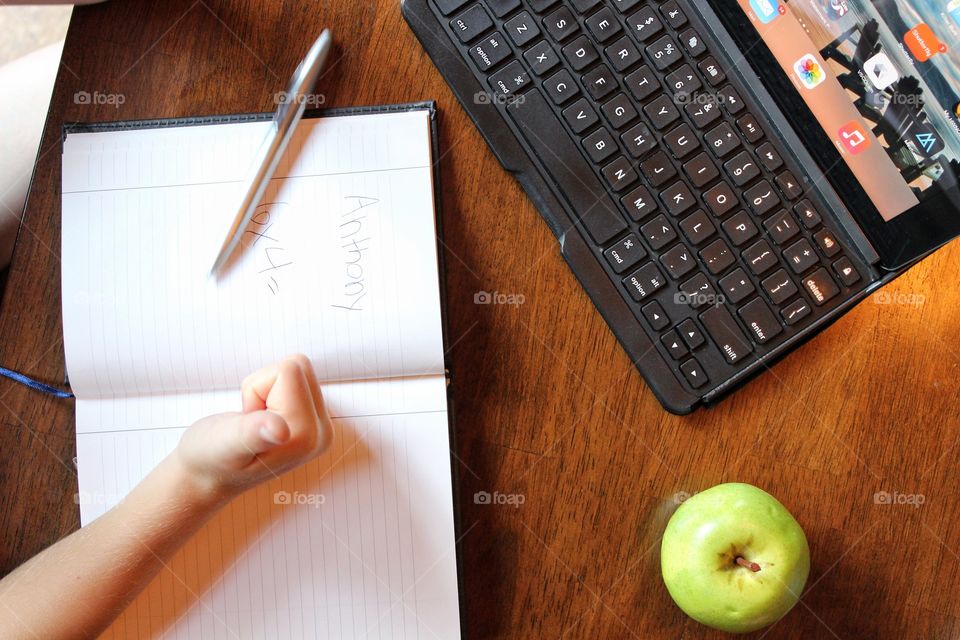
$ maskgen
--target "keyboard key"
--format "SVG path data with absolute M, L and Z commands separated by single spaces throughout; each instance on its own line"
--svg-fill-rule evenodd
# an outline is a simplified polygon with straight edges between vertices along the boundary
M 643 66 L 629 75 L 624 79 L 626 87 L 637 101 L 642 102 L 661 89 L 658 78 L 648 66 Z
M 693 388 L 699 388 L 706 384 L 709 380 L 706 374 L 698 362 L 694 357 L 683 362 L 680 367 L 681 371 L 688 382 Z
M 761 171 L 753 157 L 748 152 L 743 151 L 724 164 L 724 169 L 736 186 L 742 187 L 757 177 L 761 175 Z
M 679 286 L 681 292 L 676 299 L 677 304 L 686 304 L 695 309 L 708 305 L 716 304 L 719 298 L 709 281 L 703 273 L 699 273 Z
M 744 211 L 740 211 L 722 223 L 723 228 L 734 245 L 738 247 L 745 244 L 756 236 L 760 232 L 750 216 Z
M 761 162 L 768 171 L 775 171 L 783 165 L 783 159 L 772 144 L 768 142 L 757 148 L 757 155 Z
M 619 39 L 612 45 L 606 48 L 604 52 L 616 71 L 621 73 L 625 71 L 642 60 L 642 56 L 634 44 L 625 36 Z
M 684 108 L 696 128 L 700 130 L 704 130 L 718 119 L 721 115 L 721 111 L 712 96 L 708 94 L 695 94 L 689 98 L 689 102 Z
M 686 124 L 682 124 L 664 135 L 664 142 L 676 159 L 683 159 L 700 147 L 700 143 L 698 138 L 691 128 Z
M 654 330 L 659 331 L 669 326 L 670 320 L 666 313 L 658 302 L 654 301 L 642 307 L 641 311 L 644 317 Z
M 635 221 L 641 221 L 657 210 L 657 204 L 654 198 L 645 187 L 641 186 L 636 188 L 620 200 L 627 211 L 629 216 Z
M 806 239 L 800 239 L 784 251 L 784 258 L 792 270 L 799 275 L 810 269 L 810 268 L 819 263 L 819 258 L 814 249 Z
M 799 182 L 791 172 L 787 171 L 780 174 L 776 177 L 775 182 L 787 200 L 793 200 L 803 195 L 803 190 Z
M 679 5 L 675 0 L 671 0 L 661 6 L 660 10 L 670 27 L 676 30 L 684 26 L 687 22 L 687 18 L 683 11 L 681 10 Z
M 765 179 L 745 192 L 744 197 L 748 205 L 757 216 L 762 217 L 780 206 L 781 201 L 777 193 L 771 185 Z
M 794 211 L 804 226 L 808 229 L 815 229 L 822 221 L 821 217 L 809 200 L 803 200 L 794 207 Z
M 524 57 L 533 72 L 538 76 L 542 76 L 548 72 L 560 63 L 560 58 L 549 44 L 544 39 L 536 44 L 525 52 Z
M 514 94 L 520 91 L 529 85 L 531 81 L 530 77 L 522 66 L 518 61 L 514 60 L 502 69 L 489 77 L 489 83 L 494 92 L 499 96 L 506 97 Z
M 847 257 L 843 257 L 832 264 L 835 272 L 845 286 L 850 287 L 860 280 L 860 276 L 853 264 Z
M 729 364 L 736 364 L 753 351 L 753 347 L 740 329 L 736 321 L 726 307 L 721 305 L 713 307 L 700 315 L 700 319 L 708 333 L 718 347 Z
M 666 280 L 653 262 L 648 262 L 637 270 L 632 274 L 623 280 L 623 284 L 626 288 L 634 301 L 638 302 L 642 301 L 666 285 Z
M 687 319 L 680 324 L 676 329 L 682 339 L 690 350 L 694 350 L 706 343 L 706 338 L 692 319 Z
M 657 129 L 662 130 L 677 120 L 680 116 L 679 112 L 671 99 L 664 95 L 662 95 L 650 103 L 643 108 L 653 126 Z
M 770 236 L 777 245 L 784 245 L 800 233 L 800 228 L 791 215 L 786 209 L 782 209 L 764 222 L 764 226 Z
M 696 199 L 688 186 L 683 181 L 678 181 L 660 193 L 660 198 L 668 212 L 673 216 L 677 216 L 691 209 L 696 203 Z
M 684 172 L 690 179 L 695 188 L 702 188 L 711 182 L 719 176 L 719 172 L 714 163 L 706 153 L 700 153 L 683 165 Z
M 668 275 L 675 280 L 677 280 L 686 275 L 696 267 L 696 262 L 691 252 L 682 244 L 678 244 L 660 257 L 660 261 L 667 271 Z
M 531 42 L 540 35 L 540 30 L 534 18 L 528 12 L 524 11 L 508 21 L 504 24 L 504 28 L 511 39 L 518 47 L 522 47 Z
M 600 0 L 570 0 L 571 3 L 578 12 L 582 14 L 587 12 L 592 9 L 602 1 Z
M 548 9 L 559 1 L 557 0 L 529 0 L 529 4 L 534 11 L 541 13 Z
M 776 255 L 767 242 L 762 240 L 750 246 L 741 255 L 754 275 L 761 275 L 775 266 L 779 264 Z
M 585 22 L 587 29 L 599 43 L 605 43 L 622 31 L 622 27 L 618 19 L 609 8 L 604 7 L 589 17 Z
M 629 99 L 624 93 L 619 93 L 601 107 L 602 110 L 607 119 L 615 129 L 622 129 L 638 117 L 638 113 Z
M 834 235 L 828 230 L 824 229 L 814 234 L 814 239 L 826 257 L 830 258 L 835 256 L 842 251 L 842 248 Z
M 716 234 L 716 228 L 711 220 L 703 210 L 699 209 L 691 215 L 682 220 L 679 226 L 685 237 L 694 245 L 698 245 L 704 242 Z
M 548 94 L 555 104 L 561 105 L 568 101 L 580 93 L 579 87 L 575 80 L 565 68 L 553 75 L 544 82 L 544 87 Z
M 676 43 L 670 35 L 663 36 L 645 49 L 647 55 L 657 70 L 664 71 L 682 59 L 682 54 Z
M 653 187 L 660 187 L 677 175 L 676 169 L 667 155 L 662 151 L 657 151 L 640 164 L 640 168 L 643 175 Z
M 702 87 L 702 83 L 690 65 L 685 64 L 666 77 L 666 86 L 677 96 L 685 97 L 688 96 Z
M 581 36 L 561 49 L 563 54 L 575 71 L 581 71 L 597 60 L 599 56 L 594 46 L 586 36 Z
M 533 151 L 556 182 L 557 189 L 565 196 L 573 212 L 577 215 L 594 242 L 603 245 L 627 229 L 626 222 L 603 185 L 580 154 L 574 142 L 565 134 L 544 139 L 545 132 L 560 131 L 563 125 L 539 90 L 533 89 L 526 93 L 522 102 L 518 101 L 508 106 L 507 111 Z
M 721 159 L 729 155 L 742 145 L 739 137 L 729 124 L 723 123 L 706 133 L 705 138 L 706 145 L 710 148 L 717 157 Z
M 543 22 L 545 28 L 548 34 L 558 42 L 561 42 L 580 30 L 579 24 L 570 9 L 565 6 L 562 6 L 545 18 Z
M 726 76 L 718 62 L 711 56 L 700 62 L 698 66 L 702 74 L 711 86 L 716 87 L 722 84 L 726 80 Z
M 780 311 L 781 315 L 788 326 L 792 326 L 798 323 L 812 313 L 812 309 L 808 303 L 802 299 L 798 299 Z
M 584 147 L 587 151 L 593 161 L 598 164 L 616 154 L 618 150 L 615 140 L 605 128 L 602 127 L 582 141 Z M 567 160 L 563 157 L 561 161 Z
M 624 272 L 648 255 L 639 240 L 634 234 L 630 234 L 605 251 L 604 255 L 607 261 L 616 273 L 620 274 Z
M 757 120 L 753 115 L 748 113 L 737 120 L 737 127 L 749 143 L 755 144 L 764 137 L 764 133 Z
M 645 123 L 640 123 L 621 136 L 621 140 L 629 153 L 635 158 L 639 158 L 651 151 L 658 145 L 655 137 Z
M 622 13 L 624 13 L 628 11 L 638 4 L 639 4 L 641 0 L 611 0 L 613 5 Z
M 470 0 L 433 0 L 437 6 L 444 15 L 449 15 L 467 3 Z
M 727 300 L 732 304 L 737 304 L 744 300 L 755 292 L 755 287 L 743 269 L 737 268 L 730 274 L 719 281 L 720 288 Z
M 703 196 L 704 200 L 714 216 L 719 218 L 740 205 L 736 195 L 730 185 L 722 180 L 719 184 L 705 192 Z
M 839 289 L 825 268 L 821 268 L 803 279 L 803 285 L 817 306 L 821 306 L 839 294 Z
M 689 28 L 679 35 L 681 44 L 687 52 L 693 58 L 697 58 L 706 53 L 707 53 L 707 47 L 696 30 Z
M 511 49 L 499 32 L 495 32 L 479 43 L 471 47 L 469 51 L 472 59 L 477 68 L 481 71 L 487 71 L 501 62 L 511 56 Z
M 667 351 L 674 360 L 679 360 L 690 353 L 688 349 L 676 330 L 672 330 L 661 336 L 661 342 Z
M 462 43 L 466 44 L 480 36 L 484 32 L 493 27 L 493 22 L 484 9 L 480 4 L 475 4 L 449 23 L 454 31 Z
M 564 118 L 570 126 L 573 131 L 578 134 L 583 132 L 590 128 L 599 121 L 599 118 L 587 100 L 582 98 L 563 111 Z
M 663 31 L 663 24 L 650 6 L 645 6 L 627 18 L 628 29 L 631 34 L 641 45 Z
M 624 190 L 636 181 L 638 177 L 630 162 L 623 156 L 618 156 L 615 160 L 603 168 L 602 172 L 607 182 L 613 191 L 619 192 Z
M 713 275 L 719 275 L 736 262 L 734 255 L 725 241 L 721 239 L 717 239 L 700 252 L 701 259 Z
M 618 84 L 616 78 L 605 65 L 601 64 L 591 70 L 582 77 L 583 84 L 595 101 L 602 100 L 618 89 Z
M 660 215 L 641 227 L 641 231 L 651 247 L 654 251 L 658 251 L 673 242 L 678 237 L 666 217 L 662 215 Z
M 795 295 L 799 290 L 795 283 L 790 277 L 785 270 L 781 269 L 762 281 L 761 285 L 772 302 L 778 306 Z
M 745 106 L 740 96 L 732 86 L 728 85 L 718 91 L 718 97 L 723 107 L 730 115 L 735 116 L 744 110 Z
M 502 18 L 521 6 L 521 0 L 486 0 L 486 4 L 498 18 Z
M 739 309 L 738 314 L 748 328 L 748 333 L 754 342 L 759 345 L 765 344 L 784 331 L 781 324 L 760 297 L 756 299 Z

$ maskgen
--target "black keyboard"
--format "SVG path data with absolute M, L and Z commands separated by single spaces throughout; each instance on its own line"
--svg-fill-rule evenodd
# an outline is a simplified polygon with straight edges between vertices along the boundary
M 737 80 L 696 24 L 689 4 L 677 1 L 609 0 L 420 0 L 427 3 L 437 25 L 407 18 L 422 40 L 445 38 L 444 48 L 455 48 L 484 90 L 474 95 L 474 104 L 492 104 L 513 124 L 512 131 L 541 164 L 543 177 L 568 203 L 579 231 L 677 381 L 694 398 L 735 379 L 743 368 L 796 337 L 864 289 L 869 278 L 867 265 L 850 252 L 807 185 L 810 179 L 801 172 Z M 442 28 L 443 35 L 423 32 Z

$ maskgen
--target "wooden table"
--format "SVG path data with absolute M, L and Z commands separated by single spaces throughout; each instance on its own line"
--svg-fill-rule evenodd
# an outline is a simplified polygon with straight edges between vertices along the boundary
M 960 512 L 957 426 L 960 317 L 960 290 L 956 285 L 960 245 L 944 249 L 886 290 L 887 297 L 866 302 L 827 332 L 714 409 L 681 419 L 664 413 L 560 259 L 555 241 L 515 182 L 499 166 L 402 20 L 397 2 L 115 1 L 74 11 L 21 235 L 0 314 L 0 363 L 53 382 L 64 378 L 60 304 L 59 130 L 62 123 L 267 110 L 309 42 L 323 25 L 332 27 L 340 44 L 335 64 L 322 81 L 328 107 L 434 99 L 439 101 L 451 336 L 460 479 L 467 628 L 470 638 L 720 638 L 687 618 L 673 605 L 659 577 L 659 540 L 677 496 L 736 479 L 772 492 L 794 513 L 809 537 L 814 565 L 803 601 L 767 635 L 771 638 L 960 638 Z M 0 380 L 0 574 L 78 527 L 73 407 Z M 475 505 L 472 496 L 482 490 L 524 495 L 521 507 Z M 479 290 L 521 294 L 526 301 L 519 307 L 474 305 Z M 78 91 L 125 96 L 118 107 L 76 104 Z M 875 493 L 923 496 L 922 506 L 875 503 Z

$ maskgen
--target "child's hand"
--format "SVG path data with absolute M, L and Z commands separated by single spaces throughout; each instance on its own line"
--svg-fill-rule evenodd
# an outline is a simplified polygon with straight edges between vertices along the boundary
M 265 480 L 270 480 L 313 458 L 327 448 L 332 438 L 331 424 L 310 360 L 298 354 L 246 377 L 242 384 L 243 412 L 215 415 L 198 421 L 185 432 L 174 455 L 200 488 L 220 498 L 228 499 Z

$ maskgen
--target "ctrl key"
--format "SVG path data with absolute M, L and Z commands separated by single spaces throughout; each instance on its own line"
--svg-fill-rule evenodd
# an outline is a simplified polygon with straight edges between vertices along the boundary
M 639 302 L 645 299 L 666 285 L 666 280 L 657 267 L 653 262 L 648 262 L 632 273 L 622 281 L 627 290 L 630 294 L 634 301 Z
M 701 387 L 708 382 L 708 378 L 700 364 L 696 359 L 692 358 L 682 363 L 680 368 L 686 379 L 692 387 L 697 388 Z

